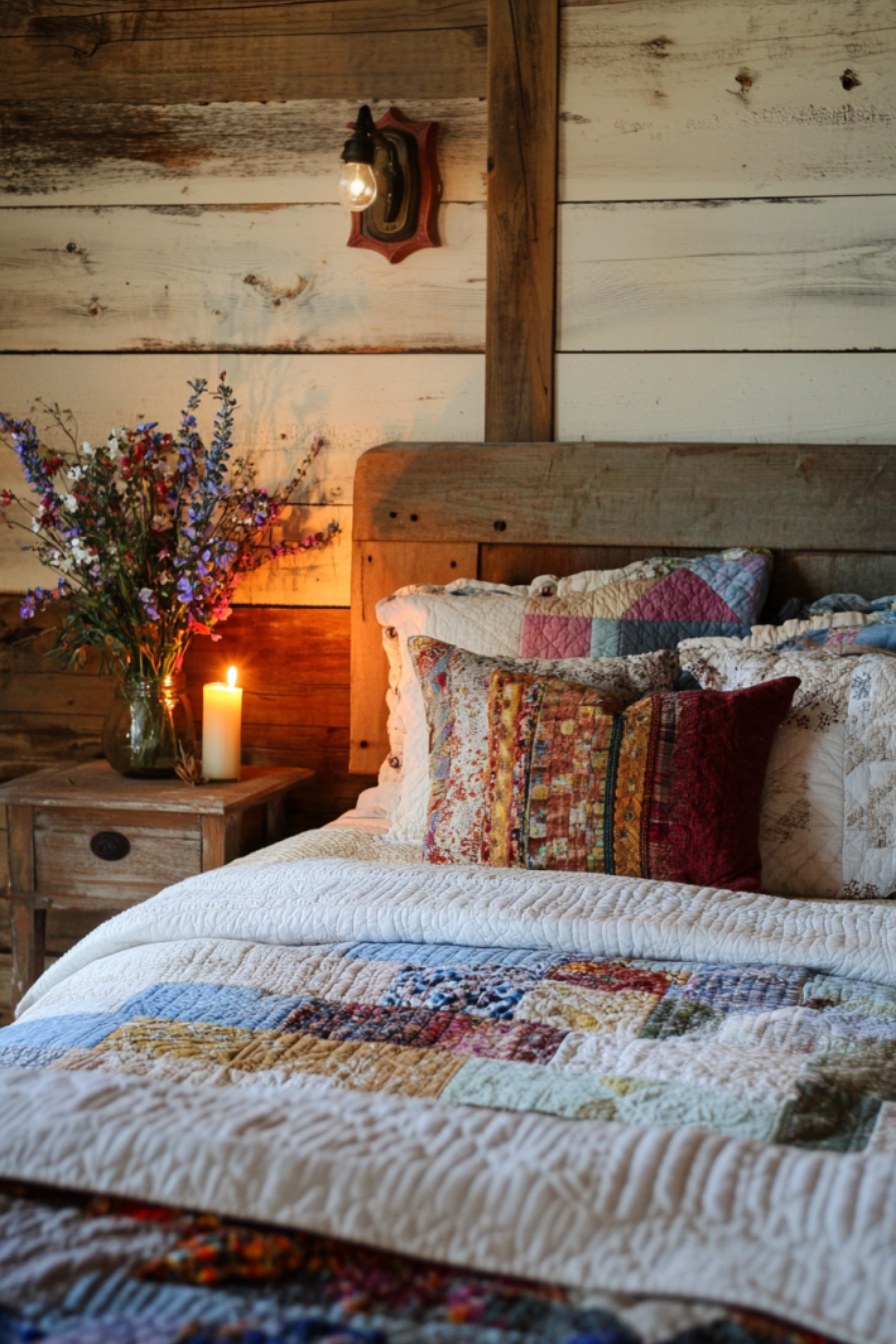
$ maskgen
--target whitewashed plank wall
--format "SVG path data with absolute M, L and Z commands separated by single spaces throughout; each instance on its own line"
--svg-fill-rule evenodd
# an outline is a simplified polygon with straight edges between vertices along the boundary
M 891 442 L 896 418 L 896 249 L 896 9 L 891 0 L 585 0 L 562 9 L 560 239 L 556 434 L 562 438 Z M 408 115 L 439 120 L 445 203 L 440 221 L 445 245 L 390 268 L 379 256 L 345 248 L 348 222 L 333 203 L 338 152 L 357 104 L 325 100 L 124 107 L 114 151 L 89 132 L 89 112 L 81 106 L 77 156 L 51 109 L 36 105 L 34 146 L 19 134 L 14 156 L 0 155 L 0 265 L 0 406 L 15 411 L 37 394 L 71 405 L 84 427 L 177 414 L 186 377 L 228 369 L 264 474 L 278 475 L 306 434 L 322 432 L 331 444 L 297 526 L 317 526 L 335 511 L 349 530 L 351 468 L 362 449 L 387 438 L 476 440 L 482 436 L 486 141 L 484 104 L 459 85 L 457 98 L 398 104 Z M 254 581 L 249 600 L 344 606 L 349 597 L 347 536 L 332 551 Z M 36 581 L 7 532 L 0 537 L 3 589 Z
M 72 409 L 87 438 L 145 415 L 176 426 L 189 378 L 206 377 L 212 386 L 223 368 L 238 395 L 237 444 L 257 457 L 262 481 L 271 486 L 287 476 L 311 439 L 320 434 L 328 443 L 299 506 L 283 519 L 290 538 L 339 520 L 343 533 L 330 548 L 264 569 L 240 586 L 240 602 L 326 606 L 349 605 L 352 474 L 359 453 L 385 439 L 482 439 L 484 419 L 485 109 L 481 100 L 463 98 L 400 106 L 411 118 L 439 121 L 439 159 L 443 185 L 439 248 L 422 250 L 395 267 L 367 250 L 346 247 L 350 219 L 334 202 L 341 146 L 358 104 L 329 101 L 127 109 L 114 156 L 97 139 L 72 167 L 63 128 L 42 137 L 40 155 L 19 138 L 15 156 L 0 156 L 6 205 L 0 211 L 0 408 L 24 414 L 38 396 Z M 22 534 L 0 528 L 0 589 L 15 592 L 47 578 L 31 552 L 21 549 Z M 0 457 L 0 488 L 21 486 L 17 465 L 9 454 Z M 375 118 L 388 107 L 388 100 L 370 100 Z M 154 160 L 148 126 L 158 137 L 158 159 Z
M 891 0 L 687 0 L 622 0 L 564 8 L 561 72 L 557 437 L 567 439 L 893 442 L 896 406 L 896 10 Z
M 871 194 L 892 191 L 896 164 L 896 11 L 890 0 L 609 0 L 605 3 L 572 5 L 563 10 L 561 88 L 561 199 L 567 201 L 647 200 L 755 196 Z

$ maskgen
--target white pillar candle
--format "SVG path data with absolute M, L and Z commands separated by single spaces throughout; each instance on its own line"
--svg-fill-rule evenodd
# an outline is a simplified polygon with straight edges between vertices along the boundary
M 236 685 L 237 669 L 231 666 L 227 674 L 227 682 L 208 683 L 203 686 L 202 771 L 205 778 L 211 780 L 237 780 L 240 776 L 242 690 Z

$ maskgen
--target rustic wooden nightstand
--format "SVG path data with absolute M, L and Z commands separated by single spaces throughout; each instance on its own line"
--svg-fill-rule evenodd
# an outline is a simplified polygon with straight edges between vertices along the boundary
M 282 836 L 285 799 L 290 789 L 313 774 L 312 770 L 244 767 L 240 781 L 194 787 L 177 780 L 135 780 L 117 774 L 104 760 L 80 765 L 46 769 L 15 779 L 0 788 L 0 804 L 8 807 L 12 944 L 12 1007 L 43 971 L 47 910 L 52 907 L 111 915 L 143 900 L 169 884 L 224 864 Z

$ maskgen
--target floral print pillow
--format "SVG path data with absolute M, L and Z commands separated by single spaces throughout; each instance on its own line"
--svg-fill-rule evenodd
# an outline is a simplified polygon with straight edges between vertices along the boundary
M 424 858 L 430 862 L 481 863 L 489 740 L 488 697 L 490 677 L 495 668 L 521 673 L 549 674 L 597 689 L 626 705 L 652 691 L 672 689 L 678 668 L 676 653 L 667 650 L 625 658 L 552 660 L 489 658 L 428 637 L 416 636 L 408 640 L 408 650 L 417 673 L 425 707 L 430 737 L 430 789 L 423 844 Z

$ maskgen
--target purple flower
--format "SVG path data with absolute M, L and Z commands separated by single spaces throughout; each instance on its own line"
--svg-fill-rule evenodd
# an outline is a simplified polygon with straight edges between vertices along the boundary
M 152 590 L 147 587 L 139 589 L 138 595 L 146 614 L 152 621 L 156 622 L 160 620 L 160 614 L 155 602 L 155 596 Z
M 324 544 L 339 526 L 302 543 L 270 539 L 271 526 L 287 502 L 294 499 L 320 444 L 316 444 L 289 482 L 272 494 L 257 484 L 252 460 L 232 456 L 235 395 L 221 374 L 211 442 L 207 447 L 198 431 L 197 412 L 208 385 L 203 378 L 189 382 L 190 395 L 175 435 L 159 430 L 157 421 L 141 420 L 133 427 L 110 431 L 103 447 L 95 450 L 79 437 L 71 413 L 43 405 L 66 441 L 61 448 L 44 446 L 33 423 L 0 414 L 0 440 L 15 452 L 35 500 L 25 506 L 34 536 L 29 547 L 63 575 L 53 588 L 35 586 L 20 599 L 20 616 L 27 620 L 60 596 L 67 598 L 55 651 L 76 662 L 90 644 L 99 648 L 102 668 L 127 666 L 157 670 L 178 665 L 193 635 L 212 635 L 211 626 L 226 619 L 237 583 L 268 559 Z M 18 503 L 11 490 L 1 490 L 0 510 Z

